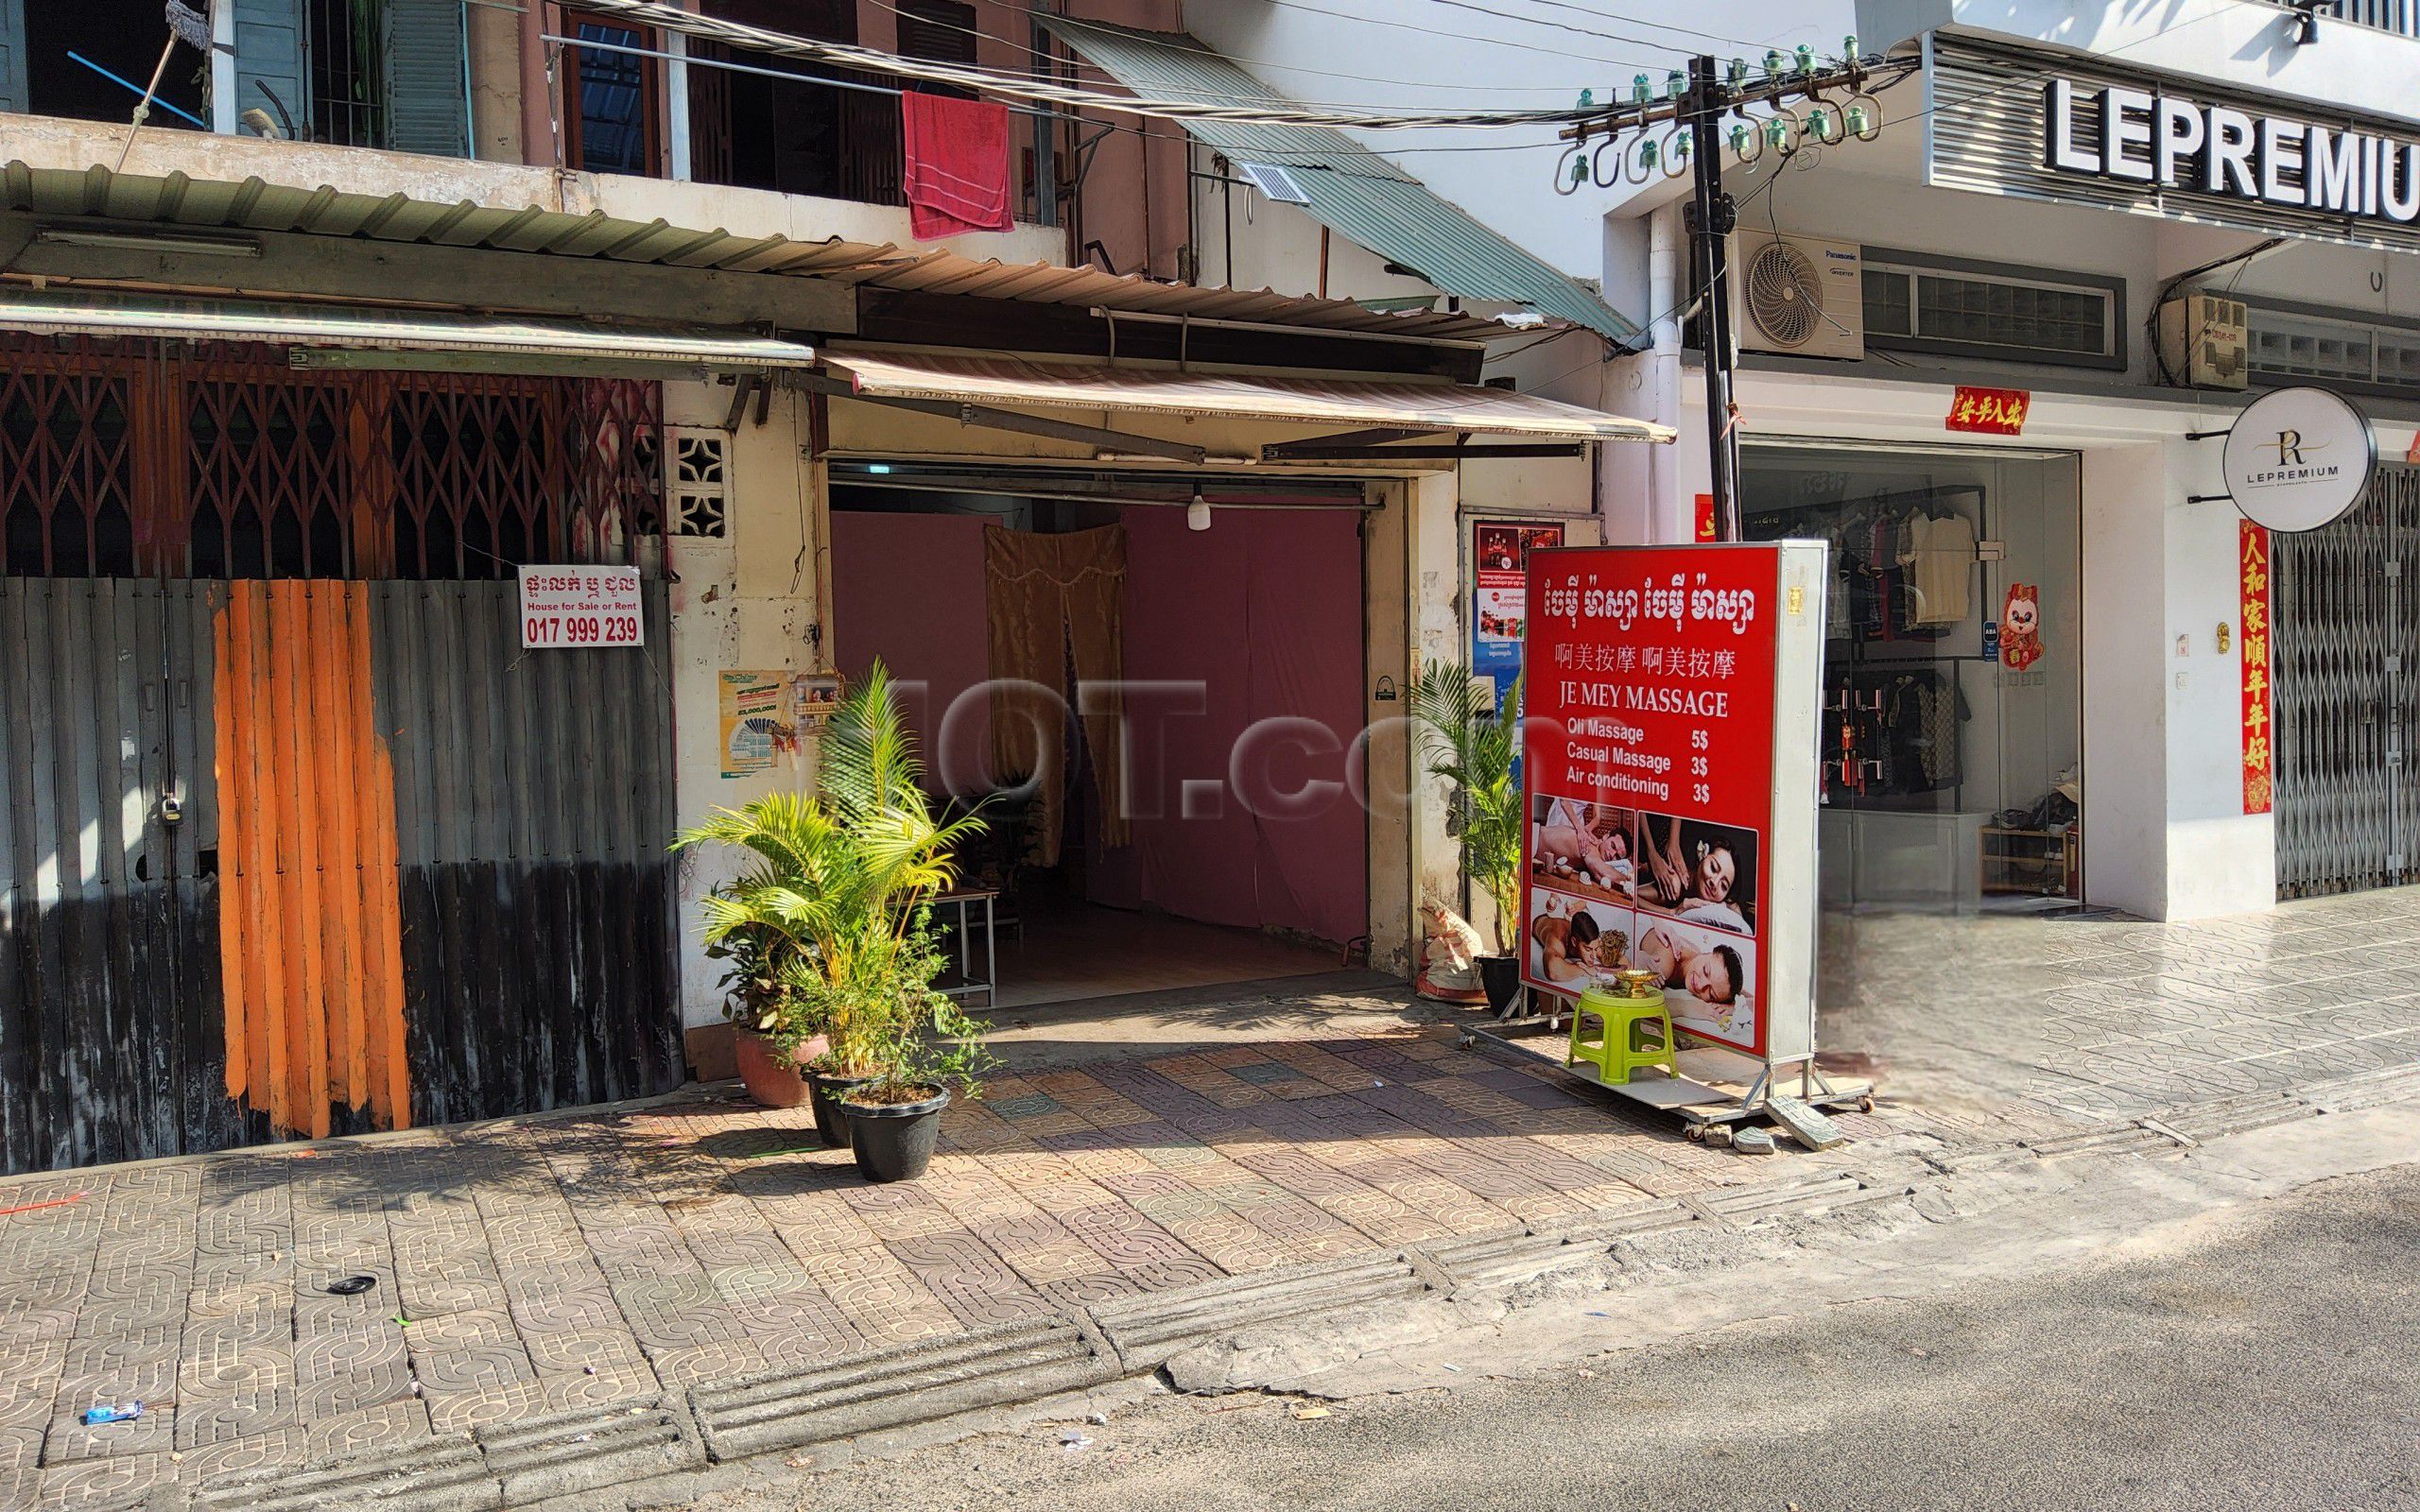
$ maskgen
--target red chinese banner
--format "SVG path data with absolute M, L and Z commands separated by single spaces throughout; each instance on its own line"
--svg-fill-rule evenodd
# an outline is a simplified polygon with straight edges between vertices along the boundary
M 1677 1025 L 1755 1055 L 1767 1049 L 1769 954 L 1773 936 L 1771 841 L 1774 784 L 1779 550 L 1778 546 L 1589 547 L 1540 553 L 1530 558 L 1523 744 L 1528 816 L 1521 950 L 1526 982 L 1570 998 L 1629 966 L 1656 973 Z
M 2243 812 L 2247 815 L 2269 814 L 2273 808 L 2273 766 L 2271 684 L 2271 593 L 2269 530 L 2247 520 L 2239 523 L 2240 653 L 2241 657 Z
M 1710 543 L 1718 539 L 1717 521 L 1713 493 L 1702 492 L 1695 495 L 1695 540 L 1702 543 Z
M 2030 405 L 2030 390 L 1958 386 L 1945 423 L 1945 430 L 2010 436 L 2021 435 Z

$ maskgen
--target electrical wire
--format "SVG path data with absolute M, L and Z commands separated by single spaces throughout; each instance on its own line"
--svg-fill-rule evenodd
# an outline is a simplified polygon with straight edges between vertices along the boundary
M 1431 4 L 1475 12 L 1505 20 L 1615 42 L 1668 48 L 1670 44 L 1649 38 L 1580 26 L 1571 24 L 1498 9 L 1473 0 L 1428 0 Z M 1746 48 L 1754 45 L 1746 41 L 1685 28 L 1667 28 L 1687 30 L 1692 34 L 1731 46 Z M 1694 53 L 1702 49 L 1691 48 L 1685 51 Z M 1676 55 L 1685 49 L 1673 48 Z
M 1449 91 L 1495 95 L 1510 93 L 1538 93 L 1567 96 L 1574 91 L 1563 85 L 1485 85 L 1407 79 L 1336 71 L 1219 52 L 1206 46 L 1193 44 L 1188 34 L 1152 33 L 1153 43 L 1169 49 L 1242 66 L 1426 91 Z M 961 32 L 1054 62 L 1070 60 L 1052 51 L 985 32 L 978 26 L 964 26 L 925 17 L 911 17 L 925 24 Z M 984 0 L 988 4 L 1028 18 L 1033 12 L 1014 0 Z M 1288 97 L 1288 104 L 1348 107 L 1350 103 Z M 904 17 L 909 14 L 889 0 L 872 0 L 877 8 Z M 1049 18 L 1078 26 L 1106 25 L 1063 15 Z
M 1622 17 L 1631 23 L 1680 33 L 1731 45 L 1755 48 L 1769 45 L 1767 42 L 1753 42 L 1642 17 Z M 1567 0 L 1529 0 L 1532 4 L 1544 8 L 1575 12 L 1604 20 L 1602 12 L 1590 7 L 1571 3 Z M 1651 45 L 1666 46 L 1670 44 L 1650 42 Z M 996 4 L 1006 0 L 992 0 Z M 1650 39 L 1637 39 L 1646 43 Z
M 1032 100 L 1151 118 L 1226 121 L 1239 124 L 1320 126 L 1370 130 L 1522 127 L 1572 125 L 1595 112 L 1578 109 L 1407 112 L 1318 111 L 1134 95 L 1115 95 L 991 69 L 909 58 L 853 44 L 816 41 L 676 9 L 653 0 L 595 0 L 584 8 L 589 14 L 622 19 L 705 40 L 834 66 L 858 68 Z

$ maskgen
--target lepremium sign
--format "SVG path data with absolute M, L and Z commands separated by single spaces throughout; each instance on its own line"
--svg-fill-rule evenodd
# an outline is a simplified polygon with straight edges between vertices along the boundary
M 2174 78 L 2072 59 L 1935 36 L 1926 47 L 1926 180 L 1927 185 L 2356 245 L 2420 250 L 2420 129 L 2390 116 L 2361 115 L 2233 89 L 2218 81 Z
M 2375 436 L 2365 416 L 2348 400 L 2327 389 L 2301 386 L 2271 391 L 2245 407 L 2226 436 L 2222 466 L 2226 488 L 2246 518 L 2273 531 L 2304 531 L 2325 526 L 2350 509 L 2365 490 L 2377 462 Z
M 2113 179 L 2238 199 L 2406 224 L 2420 220 L 2420 143 L 2120 85 L 2083 86 L 2061 77 L 2043 88 L 2043 164 L 2054 173 Z

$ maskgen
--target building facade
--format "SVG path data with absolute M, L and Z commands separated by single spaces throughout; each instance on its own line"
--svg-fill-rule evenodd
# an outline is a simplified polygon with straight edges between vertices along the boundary
M 1598 452 L 1669 434 L 1502 381 L 1563 328 L 1618 323 L 1592 288 L 1474 231 L 1403 171 L 1387 176 L 1394 200 L 1493 254 L 1444 284 L 1376 268 L 1386 291 L 1230 288 L 1201 278 L 1209 192 L 1233 178 L 1172 126 L 1086 109 L 1011 114 L 1009 229 L 919 241 L 902 190 L 901 101 L 920 67 L 968 64 L 1116 89 L 1057 28 L 1077 18 L 956 4 L 629 7 L 225 0 L 207 10 L 209 48 L 170 39 L 157 6 L 0 4 L 0 102 L 9 144 L 0 197 L 0 1169 L 34 1169 L 624 1098 L 729 1072 L 719 968 L 697 945 L 701 901 L 731 863 L 668 850 L 707 811 L 811 781 L 811 698 L 883 660 L 908 679 L 939 787 L 971 750 L 969 792 L 1031 776 L 1002 855 L 966 858 L 1035 991 L 1043 959 L 1156 961 L 1199 982 L 1350 960 L 1408 976 L 1423 901 L 1460 902 L 1442 795 L 1415 763 L 1400 699 L 1426 657 L 1461 655 L 1471 518 L 1546 515 L 1590 538 Z M 1024 773 L 1000 773 L 988 696 L 1005 551 L 1068 562 L 1106 541 L 1118 551 L 1115 592 L 1063 614 L 1067 710 Z M 564 651 L 523 644 L 515 579 L 525 564 L 635 572 L 634 645 Z M 1177 27 L 1173 4 L 1073 7 L 1097 26 Z M 851 66 L 802 60 L 786 39 L 873 49 Z M 1329 249 L 1339 268 L 1388 260 L 1346 237 Z
M 1763 77 L 1768 56 L 1885 54 L 1914 65 L 1863 100 L 1832 99 L 1835 142 L 1725 162 L 1739 221 L 1729 249 L 1741 369 L 1735 389 L 1748 533 L 1824 536 L 1841 566 L 1826 690 L 1825 901 L 1844 908 L 1980 909 L 2092 904 L 2169 919 L 2263 909 L 2279 898 L 2410 879 L 2413 830 L 2402 752 L 2414 726 L 2402 577 L 2420 391 L 2405 356 L 2420 309 L 2411 229 L 2420 174 L 2409 79 L 2420 48 L 2400 10 L 2214 0 L 2156 9 L 1941 3 L 1801 7 L 1701 6 L 1683 24 L 1646 8 L 1458 18 L 1472 33 L 1448 49 L 1388 8 L 1239 5 L 1187 16 L 1203 41 L 1306 94 L 1397 105 L 1437 89 L 1495 88 L 1506 100 L 1628 100 L 1703 51 Z M 1611 540 L 1694 540 L 1710 472 L 1685 213 L 1691 182 L 1668 136 L 1573 150 L 1542 129 L 1484 151 L 1441 137 L 1363 142 L 1566 273 L 1592 281 L 1648 335 L 1599 348 L 1573 333 L 1533 354 L 1553 391 L 1681 425 L 1678 447 L 1604 453 L 1599 490 Z M 2220 434 L 2253 395 L 2291 384 L 2342 392 L 2367 411 L 2381 464 L 2369 502 L 2331 530 L 2253 542 L 2220 481 Z M 1321 74 L 1351 43 L 1360 82 Z M 1872 140 L 1840 129 L 1853 105 Z

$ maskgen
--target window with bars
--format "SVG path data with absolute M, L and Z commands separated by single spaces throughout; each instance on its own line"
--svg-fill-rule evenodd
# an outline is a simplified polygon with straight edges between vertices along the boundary
M 665 530 L 660 386 L 643 381 L 291 370 L 279 349 L 246 344 L 64 341 L 11 336 L 0 339 L 0 564 L 10 576 L 470 579 L 510 576 L 522 562 L 636 562 L 641 541 Z
M 2034 363 L 2115 368 L 2123 367 L 2123 281 L 2088 275 L 1995 267 L 1867 249 L 1862 276 L 1865 335 L 1868 346 L 1959 356 L 1994 357 Z

